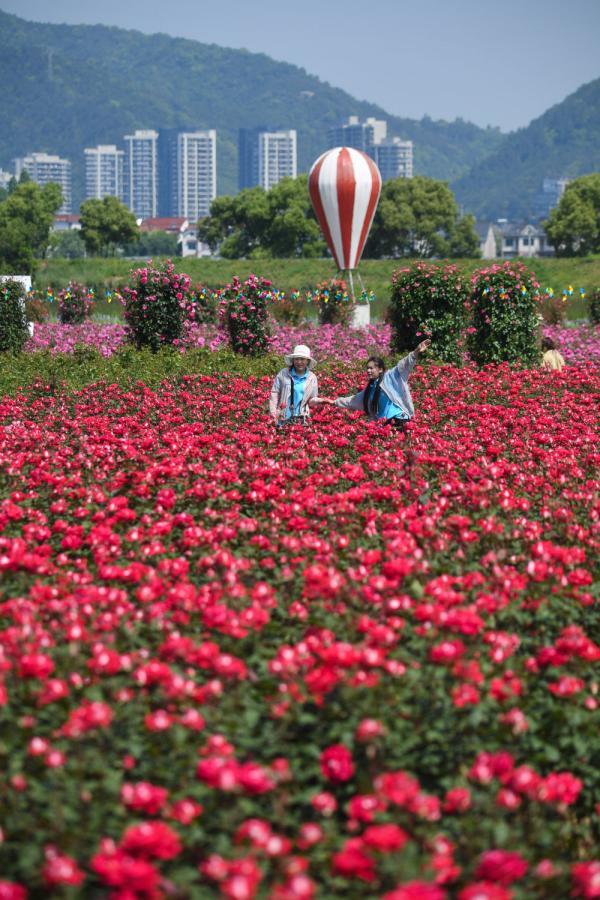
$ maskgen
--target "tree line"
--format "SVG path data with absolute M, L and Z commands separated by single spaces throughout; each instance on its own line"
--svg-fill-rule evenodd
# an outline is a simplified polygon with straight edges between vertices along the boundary
M 0 192 L 0 266 L 4 272 L 32 273 L 36 259 L 55 254 L 63 247 L 67 255 L 111 256 L 119 252 L 129 255 L 176 255 L 175 237 L 161 233 L 140 234 L 134 214 L 115 197 L 85 200 L 80 209 L 81 232 L 51 232 L 55 214 L 63 201 L 58 184 L 38 186 L 24 172 L 19 182 L 12 181 L 7 191 Z M 326 256 L 328 252 L 310 202 L 306 174 L 293 179 L 286 178 L 268 192 L 259 187 L 247 189 L 234 196 L 217 197 L 212 203 L 209 216 L 198 223 L 198 238 L 225 259 L 310 258 Z M 479 244 L 472 215 L 461 215 L 452 191 L 446 183 L 418 175 L 414 178 L 385 181 L 363 256 L 367 258 L 473 258 L 479 256 Z M 543 226 L 558 256 L 581 256 L 600 252 L 600 173 L 594 173 L 573 181 Z

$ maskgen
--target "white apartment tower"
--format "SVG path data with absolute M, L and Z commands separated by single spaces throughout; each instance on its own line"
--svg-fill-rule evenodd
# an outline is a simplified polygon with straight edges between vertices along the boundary
M 119 149 L 114 145 L 99 145 L 94 148 L 88 148 L 84 149 L 85 159 L 86 198 L 102 199 L 107 196 L 117 197 L 122 202 L 124 198 L 124 151 Z
M 61 187 L 63 201 L 58 213 L 63 214 L 71 214 L 72 196 L 72 186 L 71 161 L 58 156 L 40 152 L 34 152 L 23 158 L 15 159 L 15 176 L 18 180 L 21 174 L 25 170 L 33 181 L 42 186 L 49 183 L 56 183 Z
M 158 132 L 154 130 L 137 130 L 131 135 L 125 135 L 124 186 L 124 194 L 125 202 L 138 219 L 156 218 L 158 211 Z
M 201 218 L 209 215 L 210 206 L 216 195 L 216 130 L 212 129 L 206 131 L 184 132 L 177 134 L 177 215 L 195 223 Z
M 383 181 L 398 178 L 413 178 L 413 142 L 394 137 L 375 144 L 373 148 L 373 157 L 379 169 Z
M 268 191 L 285 177 L 297 177 L 297 136 L 296 129 L 286 131 L 262 132 L 258 135 L 258 178 L 260 186 Z

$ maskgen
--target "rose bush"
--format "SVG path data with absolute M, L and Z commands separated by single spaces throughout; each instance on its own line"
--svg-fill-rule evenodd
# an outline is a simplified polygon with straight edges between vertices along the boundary
M 222 327 L 228 334 L 231 347 L 234 352 L 247 356 L 260 356 L 268 351 L 270 342 L 270 331 L 268 311 L 273 292 L 271 282 L 259 276 L 252 275 L 243 283 L 236 278 L 220 292 L 219 316 Z
M 123 289 L 122 299 L 128 339 L 138 348 L 148 347 L 155 352 L 162 346 L 179 347 L 185 322 L 188 317 L 188 294 L 190 282 L 189 276 L 175 272 L 173 265 L 169 260 L 162 264 L 155 267 L 150 264 L 132 272 L 129 285 Z
M 479 365 L 506 361 L 525 366 L 539 364 L 540 302 L 539 285 L 532 272 L 521 263 L 514 261 L 508 261 L 502 264 L 496 264 L 473 273 L 471 278 L 472 290 L 470 303 L 471 319 L 468 340 L 468 348 L 471 358 Z
M 127 390 L 106 382 L 75 393 L 50 392 L 44 383 L 0 401 L 0 793 L 3 801 L 0 896 L 148 897 L 301 898 L 525 898 L 594 897 L 598 894 L 600 763 L 598 733 L 599 594 L 593 566 L 598 553 L 598 447 L 594 396 L 600 387 L 598 364 L 550 372 L 487 368 L 419 367 L 411 377 L 417 414 L 404 436 L 331 408 L 317 410 L 314 428 L 278 432 L 270 426 L 264 403 L 272 379 L 216 375 L 188 376 L 153 390 L 140 381 Z M 350 393 L 364 373 L 342 370 L 320 378 L 323 394 Z
M 59 320 L 62 324 L 73 325 L 78 325 L 83 323 L 90 318 L 94 308 L 94 293 L 78 282 L 71 281 L 67 286 L 57 294 L 58 314 Z
M 399 269 L 393 273 L 390 303 L 387 316 L 392 328 L 392 348 L 398 352 L 412 349 L 426 337 L 431 337 L 435 350 L 436 357 L 447 362 L 460 362 L 464 356 L 463 335 L 469 307 L 470 287 L 468 280 L 455 265 L 419 262 Z

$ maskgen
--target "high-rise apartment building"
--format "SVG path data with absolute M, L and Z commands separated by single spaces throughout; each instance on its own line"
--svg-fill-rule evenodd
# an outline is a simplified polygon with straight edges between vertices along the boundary
M 259 135 L 259 163 L 258 172 L 259 184 L 267 191 L 286 177 L 297 177 L 297 138 L 296 129 L 286 131 L 264 132 Z
M 72 184 L 71 161 L 58 156 L 40 152 L 34 152 L 23 158 L 15 159 L 15 176 L 18 180 L 23 171 L 26 170 L 31 180 L 42 186 L 49 183 L 57 183 L 61 188 L 63 201 L 58 213 L 63 214 L 71 213 L 72 197 Z
M 127 205 L 137 218 L 143 219 L 156 217 L 158 212 L 158 132 L 154 130 L 137 130 L 131 135 L 125 135 L 124 180 L 124 198 Z
M 370 117 L 360 123 L 358 116 L 350 116 L 346 122 L 328 131 L 328 148 L 342 146 L 351 147 L 362 151 L 374 160 L 381 172 L 382 180 L 386 180 L 400 177 L 413 178 L 413 143 L 396 137 L 387 138 L 387 122 Z
M 192 222 L 209 215 L 210 206 L 216 195 L 216 130 L 212 129 L 207 131 L 187 132 L 180 133 L 177 138 L 177 216 L 183 217 Z
M 115 196 L 122 202 L 124 198 L 124 151 L 119 149 L 114 145 L 99 145 L 94 148 L 88 148 L 84 149 L 85 161 L 85 172 L 86 198 L 102 199 L 107 196 Z
M 158 144 L 159 186 L 159 215 L 163 217 L 182 217 L 193 223 L 209 214 L 210 206 L 216 195 L 217 175 L 216 152 L 216 130 L 212 129 L 204 131 L 186 132 L 175 129 L 161 129 Z
M 373 147 L 387 138 L 387 122 L 383 120 L 377 120 L 373 117 L 367 118 L 364 122 L 360 122 L 358 116 L 350 116 L 347 122 L 328 130 L 328 148 L 343 146 L 354 148 L 362 151 L 373 157 Z
M 260 185 L 268 191 L 285 177 L 297 177 L 297 130 L 271 130 L 256 128 L 254 129 L 240 129 L 238 149 L 239 155 L 239 189 Z
M 373 157 L 379 169 L 383 181 L 398 178 L 413 178 L 413 141 L 405 141 L 397 137 L 394 137 L 375 144 L 373 148 Z

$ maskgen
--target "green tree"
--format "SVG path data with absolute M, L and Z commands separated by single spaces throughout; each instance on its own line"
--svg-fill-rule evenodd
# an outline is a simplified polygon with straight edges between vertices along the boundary
M 85 247 L 79 231 L 74 229 L 68 229 L 61 231 L 53 231 L 50 235 L 47 255 L 53 258 L 76 259 L 85 257 Z
M 122 203 L 116 197 L 108 196 L 101 199 L 90 199 L 81 204 L 81 235 L 87 251 L 91 255 L 98 255 L 105 256 L 114 255 L 117 247 L 132 243 L 138 239 L 139 233 L 134 214 Z
M 135 243 L 128 244 L 123 247 L 124 255 L 128 257 L 143 257 L 147 258 L 164 257 L 172 258 L 177 254 L 178 246 L 178 237 L 175 233 L 157 230 L 156 231 L 142 232 L 140 231 L 138 239 Z
M 559 203 L 551 212 L 547 220 L 543 223 L 550 242 L 554 248 L 557 256 L 582 256 L 600 252 L 600 172 L 580 177 L 567 186 Z
M 247 188 L 234 197 L 219 197 L 212 203 L 210 216 L 199 224 L 198 237 L 225 258 L 290 257 L 311 257 L 323 255 L 325 249 L 309 198 L 306 174 L 294 179 L 285 178 L 268 192 L 261 187 Z
M 398 178 L 384 182 L 379 203 L 365 250 L 365 256 L 373 258 L 392 257 L 445 257 L 453 254 L 455 250 L 470 250 L 469 255 L 478 255 L 478 243 L 471 216 L 460 219 L 454 195 L 446 183 L 422 176 L 409 179 Z
M 49 241 L 50 230 L 56 211 L 60 208 L 62 201 L 62 193 L 60 187 L 53 183 L 42 186 L 28 180 L 24 180 L 12 187 L 7 197 L 0 205 L 0 265 L 6 270 L 11 270 L 20 274 L 31 274 L 35 266 L 35 258 L 45 256 Z

